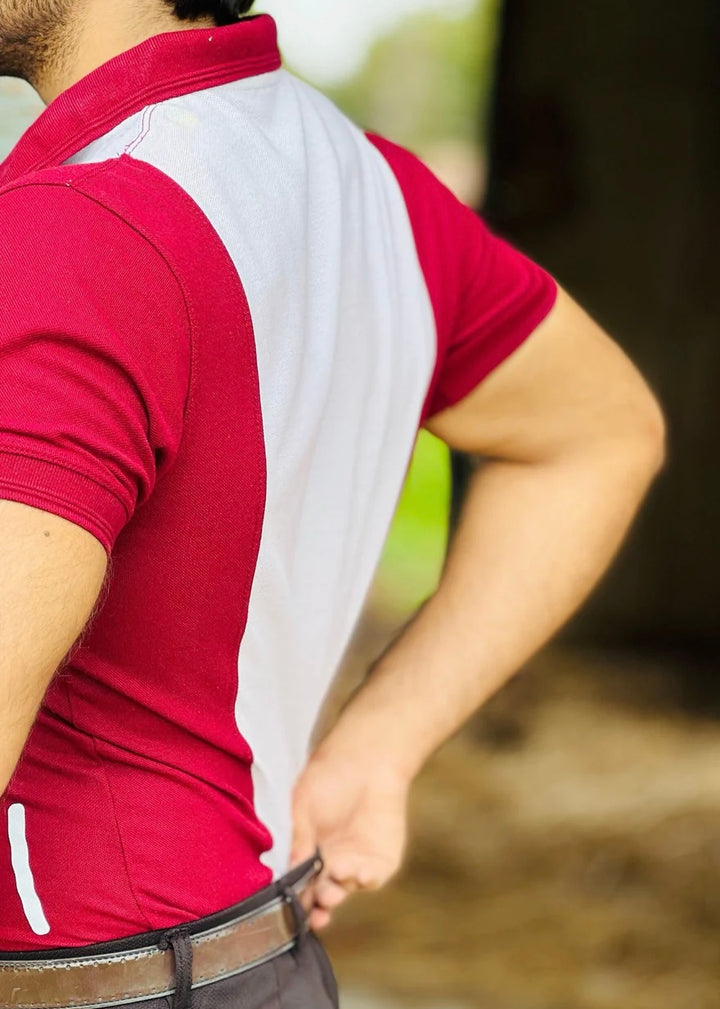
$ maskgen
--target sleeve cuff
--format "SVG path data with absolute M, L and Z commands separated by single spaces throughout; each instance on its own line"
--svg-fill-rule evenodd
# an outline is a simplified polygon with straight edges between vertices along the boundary
M 436 378 L 426 402 L 421 421 L 422 425 L 436 414 L 458 403 L 468 395 L 527 340 L 547 317 L 556 303 L 559 289 L 556 280 L 543 271 L 543 284 L 537 301 L 518 324 L 497 343 L 484 349 L 484 353 L 473 360 L 466 361 L 462 367 L 456 367 L 452 376 L 440 377 L 439 386 Z
M 0 449 L 0 499 L 10 500 L 37 508 L 64 518 L 85 529 L 97 538 L 109 555 L 119 533 L 129 519 L 126 507 L 116 494 L 89 477 L 55 462 Z

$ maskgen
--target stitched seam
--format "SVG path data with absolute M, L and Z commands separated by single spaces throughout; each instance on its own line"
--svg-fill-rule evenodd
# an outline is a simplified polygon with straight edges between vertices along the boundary
M 86 192 L 76 184 L 69 182 L 30 181 L 16 183 L 4 189 L 0 197 L 6 193 L 25 188 L 48 186 L 60 188 L 70 188 L 79 195 L 102 208 L 136 234 L 154 250 L 164 263 L 173 277 L 180 292 L 187 319 L 191 361 L 188 387 L 190 387 L 194 357 L 194 335 L 196 328 L 189 300 L 183 283 L 171 259 L 150 236 L 103 201 Z M 107 171 L 121 159 L 109 159 L 98 166 L 97 170 L 84 176 L 80 181 Z M 187 410 L 189 395 L 189 390 L 186 397 L 183 421 Z M 145 163 L 128 158 L 133 164 Z M 165 173 L 159 172 L 167 179 Z
M 185 420 L 190 407 L 191 395 L 194 383 L 196 359 L 196 336 L 198 329 L 192 305 L 192 300 L 189 296 L 184 283 L 170 256 L 157 243 L 151 236 L 144 233 L 139 227 L 127 220 L 109 206 L 82 190 L 75 190 L 101 207 L 121 221 L 154 249 L 164 262 L 174 279 L 181 296 L 187 323 L 190 352 L 188 386 L 183 407 L 183 429 L 178 447 L 179 453 L 185 431 Z M 191 210 L 199 216 L 205 217 L 192 199 L 182 191 L 187 198 Z M 114 166 L 115 161 L 106 161 L 98 169 L 98 174 L 103 170 L 107 171 Z M 132 166 L 146 165 L 146 163 L 125 155 Z M 174 182 L 170 177 L 160 170 L 155 169 L 164 179 Z
M 157 105 L 153 104 L 145 109 L 143 115 L 143 121 L 140 132 L 134 141 L 127 146 L 124 152 L 125 155 L 131 156 L 135 150 L 139 147 L 149 134 L 152 117 Z
M 60 496 L 47 491 L 31 490 L 24 484 L 20 484 L 6 479 L 0 479 L 0 487 L 11 493 L 17 493 L 25 497 L 32 497 L 52 504 L 59 505 L 70 511 L 80 515 L 87 520 L 96 524 L 108 538 L 112 538 L 113 530 L 97 513 L 92 512 L 75 502 L 71 502 Z
M 100 117 L 92 122 L 82 134 L 78 135 L 48 151 L 40 162 L 36 162 L 30 170 L 35 171 L 71 156 L 81 150 L 98 137 L 97 128 L 112 122 L 111 130 L 128 118 L 123 113 L 132 110 L 138 111 L 138 103 L 149 104 L 155 96 L 164 94 L 168 87 L 167 82 L 158 85 L 154 83 L 138 93 L 119 107 L 114 108 L 111 116 Z M 263 73 L 271 73 L 281 68 L 281 61 L 275 56 L 264 55 L 261 57 L 249 58 L 243 61 L 242 72 L 238 74 L 237 62 L 229 61 L 216 65 L 205 73 L 191 72 L 172 81 L 175 91 L 181 91 L 184 85 L 194 82 L 198 83 L 197 91 L 203 90 L 201 85 L 216 81 L 217 86 L 253 76 L 250 71 L 256 70 Z M 230 70 L 234 74 L 226 79 L 225 74 Z
M 128 513 L 127 505 L 114 489 L 108 487 L 80 466 L 68 466 L 65 460 L 53 458 L 51 453 L 25 452 L 19 449 L 0 447 L 0 456 L 5 455 L 12 456 L 63 469 L 92 483 L 115 498 Z M 47 492 L 50 496 L 53 492 Z
M 146 106 L 142 111 L 140 119 L 140 123 L 138 131 L 134 137 L 129 141 L 124 150 L 125 153 L 136 144 L 143 133 L 148 106 Z
M 158 957 L 160 952 L 156 949 L 131 951 L 114 956 L 92 957 L 88 962 L 81 957 L 73 958 L 72 957 L 56 961 L 43 960 L 39 963 L 23 963 L 19 965 L 16 961 L 10 964 L 0 965 L 0 973 L 8 973 L 22 975 L 28 971 L 36 973 L 48 971 L 64 971 L 70 967 L 83 970 L 92 970 L 97 965 L 111 965 L 120 962 L 133 962 Z
M 133 885 L 119 821 L 117 814 L 114 796 L 106 766 L 98 750 L 96 737 L 92 736 L 93 751 L 104 777 L 110 801 L 110 805 L 116 830 L 129 890 L 138 912 L 147 926 L 149 931 L 155 931 L 156 929 L 141 906 Z
M 164 760 L 157 756 L 153 756 L 153 763 L 159 767 L 168 768 L 174 772 L 178 772 L 182 774 L 192 781 L 196 781 L 205 787 L 208 780 L 195 773 L 190 769 L 176 765 Z M 97 735 L 93 735 L 94 739 L 103 746 L 113 750 L 128 754 L 133 757 L 143 756 L 140 752 L 127 747 L 116 741 L 104 736 Z M 231 800 L 236 801 L 237 797 L 236 793 L 220 789 L 218 785 L 218 790 L 227 795 Z
M 30 489 L 24 484 L 2 478 L 0 482 L 0 487 L 8 491 L 45 500 L 53 504 L 62 506 L 81 515 L 85 518 L 94 522 L 107 534 L 111 534 L 111 528 L 101 517 L 76 502 L 70 502 L 64 497 L 44 490 Z

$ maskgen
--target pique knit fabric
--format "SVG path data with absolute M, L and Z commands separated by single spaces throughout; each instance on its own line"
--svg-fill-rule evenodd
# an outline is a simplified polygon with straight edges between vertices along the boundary
M 358 618 L 388 531 L 420 424 L 468 394 L 536 329 L 553 305 L 558 290 L 551 276 L 497 237 L 408 151 L 358 130 L 329 100 L 282 68 L 273 19 L 262 14 L 225 28 L 182 30 L 153 37 L 100 67 L 54 100 L 0 168 L 0 497 L 52 512 L 90 531 L 111 557 L 101 605 L 49 689 L 15 775 L 0 803 L 0 950 L 34 950 L 96 943 L 175 925 L 233 905 L 288 870 L 291 788 L 306 758 L 315 719 Z

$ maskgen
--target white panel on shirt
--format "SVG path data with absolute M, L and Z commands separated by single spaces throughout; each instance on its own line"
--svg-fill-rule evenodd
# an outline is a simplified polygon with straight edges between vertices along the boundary
M 377 565 L 409 463 L 436 356 L 435 322 L 401 189 L 383 157 L 325 97 L 283 69 L 162 102 L 133 117 L 74 157 L 71 162 L 100 161 L 127 152 L 170 175 L 202 208 L 232 256 L 246 293 L 255 330 L 268 474 L 266 514 L 245 635 L 240 648 L 236 716 L 238 728 L 253 750 L 256 812 L 276 842 L 266 858 L 276 877 L 287 871 L 291 830 L 290 805 L 292 786 L 304 764 L 318 711 L 353 631 Z

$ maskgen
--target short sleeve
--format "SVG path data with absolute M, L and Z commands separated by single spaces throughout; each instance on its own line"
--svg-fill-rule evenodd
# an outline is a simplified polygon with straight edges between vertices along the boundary
M 423 412 L 423 421 L 462 399 L 523 343 L 549 313 L 557 297 L 557 285 L 550 274 L 488 228 L 479 216 L 455 197 L 416 156 L 389 141 L 370 135 L 369 139 L 386 159 L 400 186 L 414 232 L 419 259 L 433 307 L 437 329 L 437 362 Z
M 189 380 L 190 340 L 188 322 L 181 290 L 169 266 L 151 242 L 117 214 L 90 197 L 64 184 L 26 184 L 0 193 L 0 496 L 58 514 L 91 532 L 111 554 L 117 535 L 151 494 L 160 473 L 172 463 L 179 449 Z

